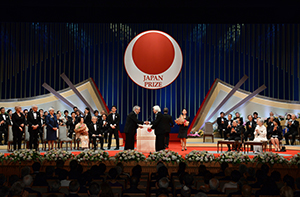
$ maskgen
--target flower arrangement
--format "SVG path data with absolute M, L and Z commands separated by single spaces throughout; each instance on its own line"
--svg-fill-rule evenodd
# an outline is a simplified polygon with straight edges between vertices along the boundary
M 185 157 L 186 160 L 190 162 L 195 162 L 206 163 L 210 163 L 214 161 L 215 159 L 214 155 L 209 153 L 206 151 L 200 151 L 195 150 L 191 151 L 189 154 L 188 153 Z
M 197 131 L 192 131 L 186 136 L 193 137 L 202 137 L 203 135 L 203 130 L 199 130 Z
M 287 159 L 285 159 L 282 155 L 281 157 L 278 153 L 268 152 L 264 152 L 257 155 L 252 159 L 253 163 L 262 164 L 268 164 L 272 165 L 277 164 L 284 164 L 288 163 Z
M 100 161 L 100 162 L 109 160 L 109 154 L 106 152 L 102 150 L 85 150 L 79 154 L 75 157 L 75 160 L 79 161 L 77 162 L 88 161 Z
M 300 168 L 300 153 L 295 154 L 289 161 L 289 164 L 292 165 L 298 165 Z
M 3 153 L 0 153 L 0 162 L 2 162 L 8 158 L 6 157 L 5 157 Z
M 69 159 L 71 159 L 75 156 L 73 154 L 67 151 L 61 150 L 63 149 L 59 149 L 57 150 L 53 150 L 47 151 L 44 155 L 44 160 L 50 161 L 54 161 L 61 160 L 65 161 Z
M 225 152 L 227 153 L 222 153 L 220 156 L 215 159 L 215 161 L 221 163 L 225 162 L 234 164 L 247 163 L 251 162 L 251 161 L 248 155 L 246 154 L 241 153 L 243 152 Z
M 12 154 L 8 155 L 6 159 L 9 161 L 17 162 L 17 161 L 21 162 L 22 161 L 40 161 L 42 160 L 42 156 L 37 151 L 33 150 L 25 149 L 21 149 L 23 150 L 15 150 Z
M 143 153 L 133 150 L 124 150 L 126 151 L 116 153 L 115 158 L 116 162 L 121 162 L 136 161 L 136 162 L 143 161 L 147 158 L 146 157 Z
M 146 160 L 147 161 L 152 162 L 156 162 L 161 161 L 169 163 L 170 162 L 174 164 L 175 163 L 183 162 L 185 160 L 182 157 L 182 156 L 175 152 L 170 150 L 162 150 L 157 152 L 151 153 L 150 154 Z

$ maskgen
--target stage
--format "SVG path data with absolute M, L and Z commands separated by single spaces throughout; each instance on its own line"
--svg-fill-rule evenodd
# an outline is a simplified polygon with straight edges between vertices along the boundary
M 169 148 L 167 149 L 177 152 L 184 157 L 187 154 L 194 150 L 203 151 L 207 151 L 210 153 L 214 154 L 215 157 L 218 157 L 222 152 L 217 153 L 217 141 L 222 139 L 220 138 L 216 138 L 214 139 L 214 143 L 212 143 L 210 139 L 207 139 L 205 143 L 204 141 L 203 143 L 202 138 L 191 138 L 187 139 L 187 150 L 182 151 L 181 149 L 180 142 L 178 141 L 173 141 L 175 140 L 170 141 Z M 300 147 L 299 142 L 298 144 L 293 146 L 289 145 L 290 146 L 285 146 L 286 148 L 286 152 L 275 152 L 273 153 L 277 153 L 287 159 L 289 159 L 300 151 Z M 109 154 L 109 156 L 115 156 L 115 154 L 124 150 L 124 146 L 120 146 L 120 150 L 114 150 L 115 146 L 112 146 L 110 150 L 105 149 Z M 8 154 L 12 153 L 7 151 L 7 146 L 3 145 L 4 146 L 0 146 L 0 152 L 5 154 L 6 155 L 10 155 Z M 71 150 L 68 147 L 68 151 L 75 155 L 76 155 L 83 151 L 75 149 Z M 254 153 L 249 151 L 250 152 L 246 154 L 248 154 L 250 158 L 252 158 L 256 155 Z M 227 151 L 227 149 L 226 145 L 223 145 L 223 153 Z M 142 153 L 147 157 L 148 157 L 149 153 Z M 39 152 L 43 155 L 46 151 L 41 151 Z M 63 149 L 65 150 L 65 145 L 63 145 Z M 267 149 L 268 151 L 269 149 L 269 145 Z M 273 152 L 274 150 L 274 146 L 272 150 Z M 136 143 L 135 146 L 136 148 Z

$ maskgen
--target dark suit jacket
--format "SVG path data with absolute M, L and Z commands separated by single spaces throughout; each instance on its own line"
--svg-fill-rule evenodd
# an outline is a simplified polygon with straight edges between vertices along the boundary
M 98 136 L 99 134 L 103 135 L 100 125 L 99 126 L 96 122 L 96 126 L 97 130 L 95 130 L 94 125 L 94 123 L 90 123 L 89 126 L 89 134 L 91 137 L 93 133 L 94 134 Z
M 116 128 L 114 129 L 119 130 L 120 115 L 121 114 L 115 113 L 115 120 L 113 120 L 113 113 L 110 113 L 107 118 L 107 120 L 109 124 L 110 125 L 110 124 L 115 125 L 116 123 Z M 111 128 L 110 126 L 108 127 Z
M 242 124 L 243 124 L 243 118 L 241 117 L 239 117 Z M 234 117 L 234 120 L 238 119 L 236 118 L 238 117 Z
M 296 120 L 294 120 L 294 123 L 290 125 L 288 125 L 289 131 L 290 132 L 294 134 L 292 135 L 297 135 L 298 133 L 299 126 L 299 122 Z
M 233 126 L 232 128 L 234 128 L 236 132 L 235 134 L 235 132 L 231 133 L 231 128 L 230 130 L 230 136 L 233 137 L 240 137 L 242 132 L 242 130 L 240 126 L 236 126 L 235 129 Z
M 224 122 L 222 125 L 222 118 L 220 117 L 217 118 L 218 129 L 221 130 L 226 129 L 227 125 L 226 127 L 226 119 L 227 118 L 223 117 L 223 122 Z
M 88 125 L 92 122 L 91 119 L 91 114 L 89 113 L 85 116 L 84 117 L 84 122 L 87 126 Z
M 158 112 L 156 116 L 156 118 L 152 123 L 152 127 L 150 128 L 155 130 L 155 135 L 163 135 L 165 134 L 164 129 L 164 125 L 162 123 L 163 118 L 163 114 L 160 112 Z
M 23 124 L 25 125 L 25 116 L 21 113 L 19 114 L 21 114 L 20 118 L 16 112 L 12 114 L 13 128 L 13 130 L 19 130 L 20 125 Z
M 36 115 L 36 119 L 34 119 L 34 115 L 33 113 L 35 112 L 31 111 L 33 112 L 28 112 L 27 121 L 27 122 L 29 126 L 29 131 L 32 131 L 32 126 L 34 125 L 38 125 L 37 131 L 42 125 L 41 124 L 41 122 L 40 114 L 37 110 Z
M 3 115 L 3 114 L 0 114 L 0 123 L 3 119 L 4 121 L 5 122 L 4 123 L 0 125 L 0 131 L 3 131 L 8 130 L 8 125 L 10 125 L 10 123 L 9 116 L 6 114 L 4 114 L 5 118 L 7 120 L 4 120 Z
M 72 118 L 73 117 L 69 118 L 67 122 L 67 126 L 69 127 L 69 130 L 74 131 L 76 124 L 78 123 L 76 118 L 75 116 L 75 120 L 74 123 Z
M 168 114 L 163 114 L 162 124 L 163 124 L 164 129 L 166 133 L 170 133 L 171 131 L 171 127 L 173 127 L 174 123 L 172 116 Z
M 143 121 L 138 120 L 137 118 L 137 114 L 133 111 L 129 113 L 127 117 L 124 129 L 124 133 L 129 133 L 134 135 L 136 132 L 137 127 L 138 129 L 138 124 L 143 124 Z
M 246 128 L 247 132 L 249 132 L 253 135 L 255 130 L 256 124 L 256 123 L 253 119 L 252 121 L 252 125 L 250 129 L 249 125 L 250 127 L 250 122 L 249 120 L 246 124 Z
M 104 119 L 103 121 L 101 117 L 100 121 L 98 121 L 98 123 L 100 127 L 103 134 L 108 132 L 108 130 L 110 126 L 108 121 L 106 120 L 105 120 L 107 123 L 108 124 L 104 125 Z

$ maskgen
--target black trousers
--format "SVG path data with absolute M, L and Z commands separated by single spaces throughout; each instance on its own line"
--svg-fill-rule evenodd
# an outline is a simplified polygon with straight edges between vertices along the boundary
M 291 145 L 293 145 L 295 141 L 295 138 L 297 134 L 297 132 L 292 132 L 290 131 L 284 134 L 285 140 L 287 145 L 289 145 L 289 135 L 292 135 L 292 138 Z
M 244 135 L 244 139 L 246 142 L 249 138 L 250 141 L 253 141 L 254 137 L 254 133 L 250 132 L 251 131 L 246 131 Z M 250 138 L 249 136 L 250 134 Z
M 107 143 L 108 137 L 108 132 L 106 132 L 103 134 L 105 143 Z
M 112 136 L 113 134 L 116 140 L 116 148 L 119 148 L 119 139 L 118 130 L 116 129 L 109 129 L 108 145 L 108 150 L 111 146 Z
M 219 133 L 221 137 L 222 139 L 223 137 L 223 129 L 218 129 Z M 224 134 L 225 136 L 225 132 L 224 130 Z
M 237 141 L 241 140 L 241 137 L 232 136 L 228 138 L 228 140 L 232 140 Z M 228 149 L 230 149 L 230 144 L 226 145 L 228 146 Z M 237 150 L 237 147 L 232 147 L 236 150 Z
M 100 141 L 100 145 L 102 150 L 103 148 L 103 137 L 91 137 L 90 140 L 91 138 L 93 143 L 94 149 L 95 151 L 97 148 L 97 139 L 101 140 Z
M 17 128 L 14 128 L 13 131 L 13 144 L 14 150 L 17 150 L 16 146 L 18 143 L 18 150 L 21 149 L 22 135 L 23 135 L 24 127 L 23 129 L 22 127 L 23 131 L 21 131 Z
M 164 144 L 165 135 L 163 134 L 159 134 L 161 135 L 156 135 L 156 151 L 164 150 L 165 149 Z
M 135 133 L 126 133 L 126 141 L 124 150 L 130 150 L 128 149 L 134 150 L 134 141 Z
M 7 129 L 4 129 L 0 131 L 0 143 L 2 143 L 3 139 L 2 135 L 4 134 L 4 143 L 7 144 L 8 138 L 8 133 Z
M 165 147 L 168 147 L 169 146 L 169 142 L 170 132 L 166 132 L 165 135 Z
M 29 149 L 32 149 L 32 146 L 33 144 L 33 148 L 37 150 L 38 143 L 38 139 L 39 129 L 35 129 L 35 130 L 30 129 L 29 134 L 30 132 L 29 145 Z
M 68 137 L 71 139 L 73 139 L 73 135 L 74 131 L 75 130 L 71 129 L 68 131 Z

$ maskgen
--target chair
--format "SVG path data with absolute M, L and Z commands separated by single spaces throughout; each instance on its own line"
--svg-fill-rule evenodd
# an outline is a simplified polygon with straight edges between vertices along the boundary
M 111 188 L 113 193 L 115 194 L 116 193 L 120 195 L 118 196 L 122 196 L 122 192 L 123 190 L 121 186 L 112 186 Z
M 207 136 L 212 138 L 212 142 L 214 142 L 213 128 L 213 124 L 210 122 L 206 122 L 205 124 L 205 128 L 203 136 L 203 142 L 205 142 L 205 137 Z
M 148 195 L 141 193 L 125 193 L 122 195 L 127 195 L 131 197 L 145 197 Z
M 13 141 L 13 134 L 12 127 L 10 124 L 8 127 L 8 140 L 7 151 L 12 151 L 12 146 L 11 148 Z
M 65 197 L 65 194 L 61 193 L 44 193 L 43 192 L 42 197 L 47 197 L 48 195 L 53 194 L 57 196 L 58 197 Z
M 67 135 L 68 134 L 66 126 L 59 126 L 58 136 L 58 140 L 60 143 L 60 147 L 62 150 L 62 143 L 65 142 L 66 144 L 66 151 L 68 148 L 68 143 L 70 143 L 70 148 L 72 151 L 72 139 L 68 138 Z
M 32 186 L 32 189 L 41 193 L 47 193 L 48 191 L 48 186 Z

